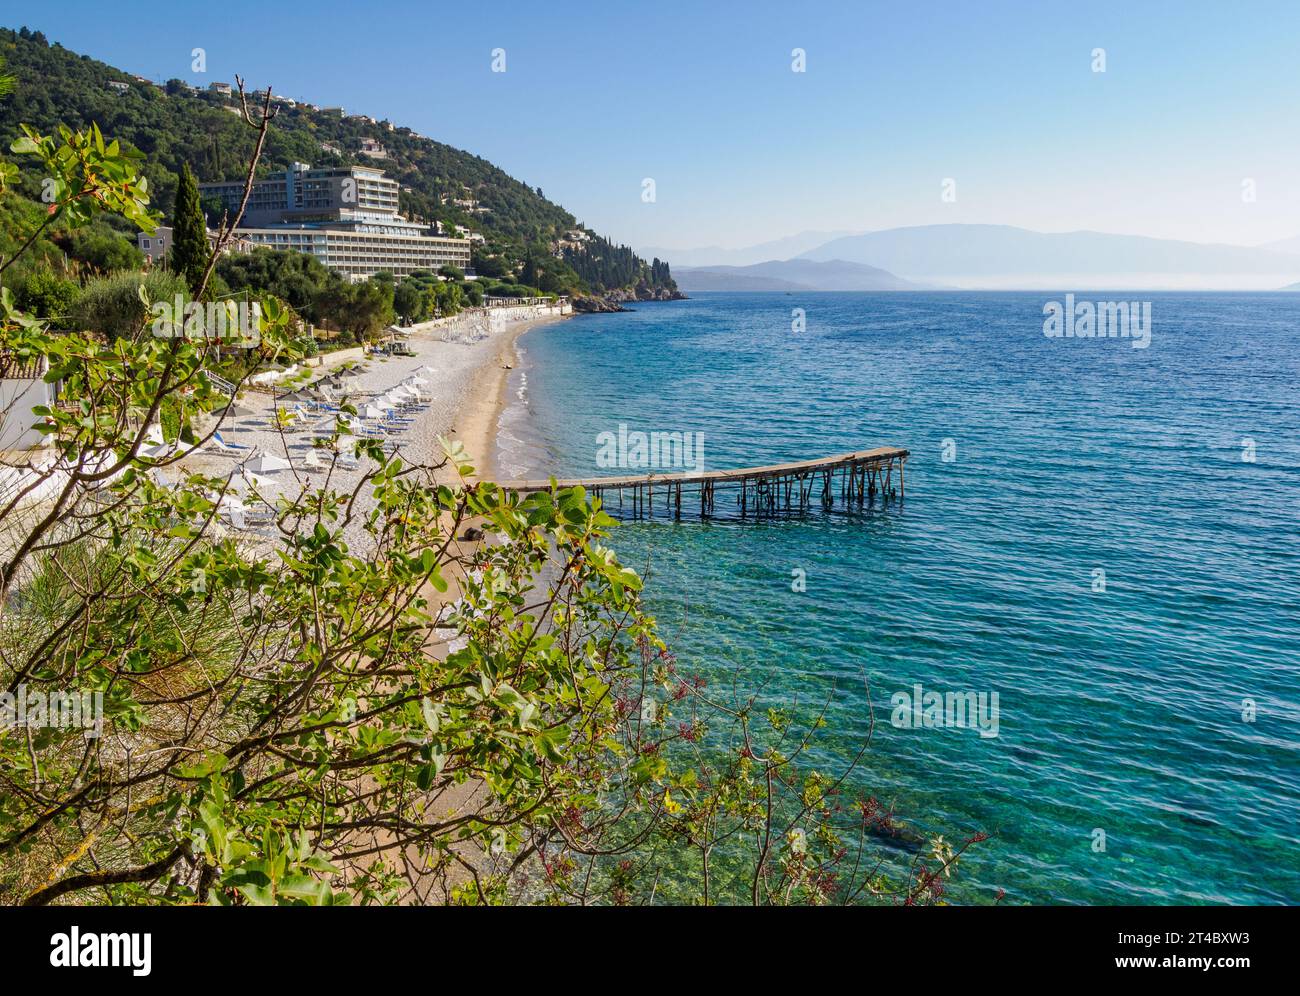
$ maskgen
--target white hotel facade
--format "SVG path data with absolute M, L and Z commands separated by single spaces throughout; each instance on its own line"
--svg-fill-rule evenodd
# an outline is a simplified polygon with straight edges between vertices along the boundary
M 398 214 L 398 184 L 380 169 L 358 166 L 316 169 L 296 162 L 290 168 L 255 182 L 245 212 L 234 235 L 255 245 L 313 255 L 327 267 L 356 282 L 382 271 L 391 271 L 398 280 L 414 271 L 434 271 L 448 263 L 464 270 L 470 266 L 470 240 L 438 235 L 431 226 L 407 221 Z M 242 182 L 200 183 L 200 194 L 219 198 L 231 214 L 237 212 L 245 190 Z

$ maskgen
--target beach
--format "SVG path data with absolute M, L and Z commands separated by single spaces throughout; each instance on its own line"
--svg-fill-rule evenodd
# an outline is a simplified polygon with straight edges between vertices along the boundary
M 508 402 L 508 375 L 518 364 L 517 339 L 536 325 L 561 319 L 558 311 L 504 309 L 487 321 L 480 313 L 404 329 L 411 355 L 369 355 L 359 359 L 352 350 L 336 363 L 327 356 L 309 374 L 308 385 L 334 372 L 347 370 L 350 386 L 346 399 L 363 411 L 368 399 L 375 398 L 413 377 L 421 378 L 425 401 L 402 416 L 410 420 L 386 439 L 408 465 L 431 467 L 445 459 L 440 438 L 460 441 L 476 469 L 471 481 L 497 477 L 496 438 L 501 416 Z M 287 461 L 288 467 L 256 474 L 244 500 L 250 503 L 260 498 L 273 505 L 277 497 L 326 484 L 335 491 L 349 492 L 363 475 L 367 460 L 357 466 L 329 465 L 329 452 L 314 446 L 314 440 L 333 431 L 333 417 L 296 418 L 287 426 L 277 424 L 275 410 L 295 411 L 298 405 L 291 390 L 263 388 L 242 390 L 238 401 L 245 414 L 227 416 L 221 427 L 221 438 L 178 461 L 184 471 L 231 477 L 240 485 L 240 467 L 256 464 L 261 456 Z M 357 516 L 345 530 L 345 538 L 353 552 L 364 553 L 370 541 Z M 431 473 L 431 483 L 449 483 L 458 479 L 454 468 L 447 466 Z M 319 467 L 308 464 L 312 452 L 324 462 Z M 254 540 L 260 530 L 251 524 L 245 531 Z M 163 472 L 174 477 L 175 467 Z

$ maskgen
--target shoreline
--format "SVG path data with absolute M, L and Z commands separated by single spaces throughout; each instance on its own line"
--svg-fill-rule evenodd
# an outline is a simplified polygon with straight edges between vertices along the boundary
M 524 334 L 543 323 L 562 320 L 561 316 L 550 316 L 543 318 L 522 320 L 502 334 L 491 353 L 474 371 L 465 399 L 456 415 L 458 425 L 449 430 L 448 435 L 460 440 L 474 461 L 474 479 L 495 481 L 500 475 L 498 437 L 501 419 L 509 403 L 508 389 L 510 373 L 519 366 L 518 341 Z
M 509 374 L 520 365 L 516 343 L 526 333 L 544 322 L 564 320 L 569 315 L 520 320 L 503 332 L 471 374 L 468 386 L 454 412 L 455 425 L 447 427 L 447 437 L 459 440 L 472 459 L 475 470 L 470 481 L 496 480 L 500 469 L 497 462 L 499 425 L 509 403 Z M 454 865 L 444 871 L 445 881 L 408 880 L 409 889 L 402 901 L 402 905 L 444 905 L 449 899 L 448 886 L 462 885 L 472 879 L 467 868 Z M 430 814 L 439 819 L 450 819 L 479 802 L 484 783 L 473 777 L 462 783 L 445 788 L 430 806 Z M 439 592 L 429 584 L 422 590 L 435 617 L 448 604 L 461 596 L 461 576 L 449 571 L 446 592 Z M 488 539 L 482 532 L 474 539 L 463 533 L 449 539 L 454 562 L 465 566 Z M 453 632 L 433 628 L 426 646 L 430 653 L 441 659 L 454 648 Z M 470 866 L 482 868 L 488 856 L 475 845 L 461 842 L 455 849 L 460 858 Z M 474 519 L 471 525 L 482 528 L 481 520 Z M 446 476 L 451 479 L 458 477 L 453 469 Z

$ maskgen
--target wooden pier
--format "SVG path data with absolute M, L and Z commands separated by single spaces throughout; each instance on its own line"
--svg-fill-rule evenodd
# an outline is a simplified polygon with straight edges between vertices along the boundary
M 904 496 L 904 469 L 908 450 L 882 447 L 799 462 L 716 471 L 637 475 L 617 477 L 556 480 L 556 488 L 582 487 L 603 501 L 608 514 L 629 518 L 654 517 L 656 496 L 662 496 L 663 513 L 680 520 L 684 506 L 689 510 L 698 505 L 699 514 L 706 518 L 716 514 L 719 493 L 733 496 L 740 516 L 762 516 L 809 511 L 816 503 L 824 510 L 850 510 L 870 508 L 878 498 L 883 503 Z M 549 480 L 500 482 L 501 488 L 521 492 L 547 491 L 553 486 Z

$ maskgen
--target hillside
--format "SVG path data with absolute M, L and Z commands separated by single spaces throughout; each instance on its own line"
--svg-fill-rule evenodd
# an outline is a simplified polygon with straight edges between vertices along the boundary
M 635 297 L 669 296 L 676 291 L 667 262 L 647 263 L 628 249 L 585 230 L 569 212 L 484 159 L 417 134 L 407 128 L 283 103 L 268 135 L 260 169 L 269 173 L 297 160 L 320 166 L 355 164 L 380 167 L 402 184 L 401 211 L 415 218 L 465 226 L 484 235 L 484 270 L 508 270 L 517 278 L 526 272 L 546 292 L 584 292 L 631 291 Z M 155 205 L 169 216 L 182 163 L 188 162 L 201 181 L 241 179 L 253 149 L 253 134 L 233 112 L 238 103 L 207 90 L 196 92 L 177 79 L 160 87 L 25 30 L 0 29 L 0 52 L 18 83 L 14 93 L 0 105 L 0 140 L 6 150 L 24 121 L 47 133 L 61 123 L 77 129 L 96 121 L 103 133 L 143 151 Z M 379 160 L 359 153 L 363 139 L 378 140 L 387 156 Z M 129 85 L 121 95 L 107 87 L 111 80 Z
M 882 291 L 923 289 L 921 285 L 901 278 L 885 270 L 863 264 L 839 260 L 817 261 L 799 258 L 782 261 L 775 260 L 746 266 L 679 267 L 678 276 L 682 287 L 687 290 L 818 291 Z

